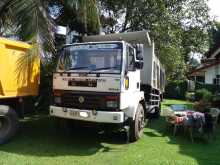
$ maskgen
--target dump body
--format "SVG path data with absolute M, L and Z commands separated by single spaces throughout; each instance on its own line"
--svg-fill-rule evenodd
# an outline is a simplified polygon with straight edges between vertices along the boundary
M 8 40 L 9 39 L 0 38 L 0 99 L 7 98 L 12 98 L 28 96 L 34 96 L 38 94 L 38 90 L 40 71 L 40 61 L 38 56 L 34 56 L 31 60 L 28 56 L 28 53 L 31 47 L 29 44 L 23 42 Z

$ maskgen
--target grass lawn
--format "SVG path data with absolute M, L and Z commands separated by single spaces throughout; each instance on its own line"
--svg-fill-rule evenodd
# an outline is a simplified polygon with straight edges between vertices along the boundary
M 145 129 L 143 137 L 137 142 L 129 144 L 125 144 L 122 137 L 119 135 L 107 135 L 97 134 L 87 129 L 85 131 L 75 132 L 68 136 L 56 130 L 56 128 L 53 120 L 47 116 L 36 116 L 31 118 L 26 118 L 22 123 L 22 129 L 14 139 L 10 143 L 0 146 L 0 165 L 61 165 L 83 164 L 96 165 L 121 165 L 126 164 L 133 165 L 137 164 L 144 165 L 186 165 L 190 164 L 201 165 L 205 165 L 220 164 L 220 134 L 218 131 L 217 134 L 216 139 L 209 143 L 207 143 L 201 139 L 195 139 L 193 145 L 187 135 L 181 135 L 173 137 L 171 132 L 165 130 L 165 121 L 162 119 L 150 121 L 148 126 Z M 165 100 L 162 107 L 164 107 L 170 104 L 181 103 L 191 104 L 186 102 L 171 100 Z

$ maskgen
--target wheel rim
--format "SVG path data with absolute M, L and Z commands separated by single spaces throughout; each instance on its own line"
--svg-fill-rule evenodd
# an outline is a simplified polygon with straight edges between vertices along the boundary
M 145 125 L 145 121 L 144 112 L 142 109 L 139 115 L 138 122 L 138 128 L 139 132 L 143 130 Z

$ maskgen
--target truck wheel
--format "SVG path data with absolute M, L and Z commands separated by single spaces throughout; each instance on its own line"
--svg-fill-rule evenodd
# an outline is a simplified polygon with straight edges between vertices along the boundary
M 0 144 L 4 144 L 5 143 L 12 138 L 15 134 L 17 130 L 19 125 L 18 116 L 16 112 L 11 108 L 8 106 L 0 106 Z
M 133 120 L 130 126 L 130 141 L 132 142 L 136 141 L 142 136 L 145 125 L 145 118 L 144 109 L 142 105 L 140 104 L 139 103 L 136 113 L 134 122 Z

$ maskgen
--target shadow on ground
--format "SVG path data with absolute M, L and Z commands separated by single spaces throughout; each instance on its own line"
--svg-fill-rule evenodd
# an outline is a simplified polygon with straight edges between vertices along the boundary
M 22 155 L 47 156 L 51 157 L 52 156 L 66 156 L 70 155 L 85 156 L 94 154 L 99 151 L 103 152 L 114 151 L 114 148 L 107 147 L 101 144 L 104 142 L 111 144 L 125 144 L 125 137 L 123 133 L 117 134 L 111 134 L 109 135 L 97 133 L 96 129 L 83 128 L 80 130 L 76 130 L 71 133 L 65 133 L 61 130 L 56 127 L 56 123 L 53 118 L 51 118 L 46 115 L 42 116 L 41 114 L 40 116 L 36 115 L 36 116 L 28 118 L 21 122 L 21 128 L 17 135 L 7 144 L 0 146 L 0 150 L 6 152 L 10 153 L 14 153 Z
M 117 152 L 111 158 L 115 159 L 117 155 L 119 160 L 124 154 L 129 154 L 129 158 L 128 162 L 138 159 L 134 154 L 142 154 L 141 160 L 142 159 L 151 162 L 158 161 L 158 165 L 162 161 L 166 164 L 182 164 L 186 161 L 184 160 L 187 156 L 195 160 L 194 164 L 205 165 L 220 164 L 220 137 L 218 131 L 216 135 L 216 139 L 208 143 L 200 138 L 196 138 L 194 143 L 191 142 L 189 136 L 187 135 L 178 134 L 174 137 L 171 130 L 166 130 L 166 126 L 165 121 L 162 117 L 158 120 L 151 120 L 148 124 L 148 128 L 145 129 L 143 138 L 136 143 L 129 145 L 126 144 L 124 135 L 120 134 L 112 134 L 108 135 L 104 134 L 98 134 L 94 129 L 83 129 L 73 132 L 67 136 L 66 134 L 57 130 L 53 118 L 49 118 L 47 115 L 35 116 L 30 118 L 26 118 L 22 123 L 21 131 L 14 137 L 10 143 L 0 146 L 0 151 L 25 156 L 49 157 L 64 156 L 87 156 L 94 155 L 98 152 Z M 158 153 L 163 155 L 152 155 Z M 123 152 L 118 152 L 121 148 Z M 185 163 L 188 164 L 192 164 L 191 162 Z M 124 147 L 116 147 L 122 145 Z M 102 157 L 101 159 L 108 159 L 106 158 Z M 114 145 L 107 145 L 109 144 L 116 144 Z M 172 155 L 176 155 L 173 158 Z

